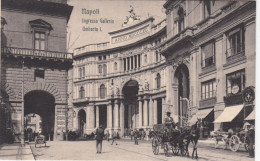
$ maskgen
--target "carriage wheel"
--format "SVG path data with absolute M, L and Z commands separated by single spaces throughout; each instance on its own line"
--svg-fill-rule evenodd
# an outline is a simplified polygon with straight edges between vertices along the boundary
M 152 149 L 154 154 L 157 155 L 159 154 L 159 143 L 158 139 L 154 138 L 153 137 L 152 144 Z
M 240 144 L 238 136 L 234 135 L 230 138 L 229 144 L 230 148 L 233 152 L 234 152 L 238 151 Z

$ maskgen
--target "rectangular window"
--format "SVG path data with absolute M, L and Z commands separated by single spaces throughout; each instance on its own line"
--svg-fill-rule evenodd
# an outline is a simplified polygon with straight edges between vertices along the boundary
M 141 65 L 141 57 L 139 53 L 138 58 L 138 64 L 139 66 L 138 67 L 142 66 Z
M 44 79 L 44 70 L 42 70 L 36 69 L 35 72 L 35 81 L 43 81 Z
M 201 49 L 202 53 L 202 67 L 206 67 L 211 66 L 215 64 L 215 41 L 212 41 L 207 43 L 203 45 L 202 45 Z
M 211 98 L 216 96 L 216 81 L 217 80 L 214 79 L 204 82 L 201 83 L 201 98 L 202 100 L 205 99 Z
M 83 67 L 82 70 L 82 78 L 85 78 L 85 67 Z
M 227 82 L 226 83 L 226 89 L 227 95 L 241 93 L 245 88 L 245 70 L 243 69 L 244 70 L 237 71 L 233 73 L 226 75 Z
M 34 44 L 34 48 L 38 50 L 45 50 L 45 39 L 46 41 L 45 37 L 45 33 L 43 32 L 35 32 L 34 41 L 35 41 Z
M 227 50 L 226 52 L 227 56 L 228 57 L 232 57 L 230 56 L 237 55 L 243 53 L 244 49 L 244 44 L 245 40 L 244 35 L 244 30 L 241 26 L 241 28 L 238 28 L 228 33 Z
M 98 68 L 99 74 L 102 74 L 102 65 L 99 65 Z
M 126 58 L 123 59 L 124 63 L 124 71 L 126 71 Z

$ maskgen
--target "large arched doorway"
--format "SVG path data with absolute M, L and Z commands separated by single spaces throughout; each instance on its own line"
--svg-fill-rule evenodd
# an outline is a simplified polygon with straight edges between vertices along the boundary
M 81 109 L 78 113 L 78 118 L 79 124 L 78 122 L 79 128 L 78 126 L 80 136 L 84 136 L 84 134 L 86 123 L 86 113 L 84 109 Z
M 177 96 L 178 106 L 178 115 L 180 126 L 184 126 L 188 119 L 188 109 L 189 91 L 189 71 L 186 65 L 184 64 L 182 64 L 178 66 L 175 72 L 174 77 L 175 83 L 179 84 L 178 85 L 178 92 Z
M 137 97 L 137 96 L 139 88 L 138 86 L 138 82 L 134 80 L 131 80 L 127 82 L 123 88 L 124 101 L 125 105 L 124 121 L 125 125 L 124 127 L 127 129 L 133 128 L 137 128 L 138 126 L 138 117 L 141 117 L 137 115 L 139 114 L 138 104 Z
M 40 116 L 41 120 L 41 131 L 40 131 L 46 138 L 47 139 L 53 139 L 54 132 L 55 114 L 55 103 L 54 105 L 55 100 L 53 96 L 47 92 L 38 90 L 34 91 L 32 91 L 28 93 L 24 96 L 24 114 L 25 116 L 29 114 L 36 114 Z

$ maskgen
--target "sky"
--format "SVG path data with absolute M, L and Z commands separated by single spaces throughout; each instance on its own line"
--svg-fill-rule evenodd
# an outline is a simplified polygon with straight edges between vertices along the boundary
M 167 1 L 163 0 L 131 0 L 127 1 L 121 0 L 68 0 L 68 5 L 74 6 L 70 19 L 68 23 L 68 33 L 67 37 L 68 49 L 69 52 L 73 52 L 75 48 L 90 44 L 100 43 L 109 41 L 109 32 L 117 30 L 122 28 L 122 23 L 126 20 L 126 16 L 129 16 L 130 5 L 134 6 L 134 11 L 136 15 L 141 16 L 141 20 L 145 20 L 149 16 L 147 15 L 155 17 L 154 24 L 155 24 L 161 21 L 166 18 L 165 11 L 163 4 Z M 99 9 L 99 14 L 91 14 L 93 15 L 86 14 L 82 14 L 82 9 L 90 10 L 94 10 Z M 97 27 L 99 31 L 83 31 L 83 26 L 92 28 Z M 113 20 L 115 23 L 100 23 L 100 18 L 104 19 Z M 87 24 L 82 22 L 82 19 L 87 20 L 98 20 L 98 23 L 89 23 Z M 101 28 L 102 31 L 100 31 L 100 26 Z

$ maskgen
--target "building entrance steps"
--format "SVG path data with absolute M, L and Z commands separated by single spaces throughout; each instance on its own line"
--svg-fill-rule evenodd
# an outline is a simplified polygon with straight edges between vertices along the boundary
M 26 143 L 24 147 L 21 147 L 20 143 L 16 143 L 12 144 L 4 144 L 0 145 L 0 160 L 35 160 L 34 155 L 33 157 L 32 151 L 29 145 L 27 144 Z

